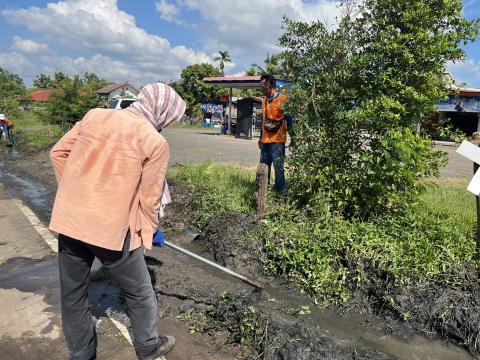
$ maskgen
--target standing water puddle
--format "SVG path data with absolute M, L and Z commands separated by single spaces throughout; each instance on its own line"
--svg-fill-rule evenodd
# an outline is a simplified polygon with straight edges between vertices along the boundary
M 400 360 L 462 360 L 472 359 L 471 355 L 461 348 L 452 344 L 448 344 L 440 340 L 430 340 L 424 337 L 416 335 L 411 339 L 407 340 L 394 335 L 385 335 L 384 331 L 370 328 L 360 325 L 367 323 L 369 319 L 364 315 L 349 313 L 348 316 L 342 316 L 335 312 L 327 309 L 319 309 L 305 298 L 300 295 L 283 290 L 278 287 L 266 286 L 264 290 L 269 296 L 287 304 L 292 307 L 297 308 L 301 306 L 309 306 L 310 314 L 304 317 L 305 321 L 313 326 L 319 326 L 326 335 L 336 340 L 338 343 L 353 346 L 357 343 L 361 343 L 369 347 L 378 349 L 384 353 Z
M 30 204 L 43 215 L 49 216 L 51 210 L 50 207 L 50 203 L 53 197 L 53 191 L 46 188 L 38 184 L 33 181 L 21 178 L 8 171 L 8 162 L 0 158 L 0 182 L 4 184 L 5 190 L 10 196 L 24 200 Z M 19 157 L 19 155 L 14 148 L 8 148 L 3 151 L 1 155 L 6 157 L 7 159 L 12 160 Z

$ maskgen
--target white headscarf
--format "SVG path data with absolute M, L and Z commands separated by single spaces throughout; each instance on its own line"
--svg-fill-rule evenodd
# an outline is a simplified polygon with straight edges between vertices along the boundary
M 145 86 L 141 91 L 136 102 L 129 106 L 145 116 L 154 126 L 158 131 L 170 124 L 171 122 L 180 120 L 185 111 L 186 105 L 185 101 L 168 85 L 161 83 L 153 83 Z

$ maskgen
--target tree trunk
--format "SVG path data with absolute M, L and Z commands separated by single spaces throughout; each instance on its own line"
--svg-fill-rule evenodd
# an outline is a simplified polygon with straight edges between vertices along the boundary
M 265 212 L 268 183 L 268 166 L 265 164 L 259 164 L 257 169 L 256 178 L 256 210 L 259 217 L 263 216 Z

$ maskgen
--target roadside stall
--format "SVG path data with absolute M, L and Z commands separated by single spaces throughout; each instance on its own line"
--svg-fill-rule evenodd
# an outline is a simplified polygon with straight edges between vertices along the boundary
M 232 116 L 234 115 L 233 110 L 233 89 L 260 89 L 260 76 L 226 76 L 224 77 L 207 77 L 203 79 L 203 82 L 210 85 L 213 85 L 229 89 L 228 104 L 227 108 L 228 122 L 228 134 L 232 134 Z M 240 134 L 249 134 L 245 132 L 245 124 L 242 124 Z M 237 128 L 239 124 L 235 123 L 235 135 L 237 132 Z M 238 113 L 235 120 L 238 122 Z M 251 136 L 251 130 L 250 132 L 250 138 Z
M 437 107 L 439 111 L 438 118 L 434 120 L 439 123 L 448 123 L 454 131 L 457 129 L 464 133 L 468 136 L 472 136 L 476 132 L 480 132 L 480 89 L 464 88 L 452 88 L 452 94 L 448 96 L 448 98 L 437 102 Z

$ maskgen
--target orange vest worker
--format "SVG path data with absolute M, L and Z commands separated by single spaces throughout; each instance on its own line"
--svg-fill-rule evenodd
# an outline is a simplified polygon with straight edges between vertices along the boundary
M 270 143 L 281 142 L 285 143 L 287 139 L 287 125 L 284 119 L 283 107 L 287 100 L 285 95 L 277 91 L 272 100 L 268 101 L 265 96 L 262 99 L 262 137 L 261 139 L 262 143 Z M 265 123 L 267 117 L 271 120 L 278 121 L 283 122 L 277 132 L 269 131 L 265 128 Z

